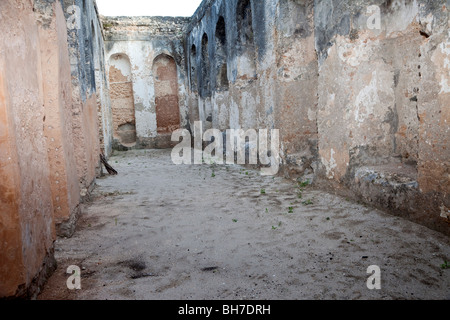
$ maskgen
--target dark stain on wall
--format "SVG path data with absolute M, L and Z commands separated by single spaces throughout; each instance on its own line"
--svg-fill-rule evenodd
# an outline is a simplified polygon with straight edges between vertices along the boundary
M 69 55 L 73 58 L 77 58 L 71 60 L 79 62 L 76 66 L 72 66 L 72 78 L 73 84 L 79 87 L 83 102 L 96 91 L 95 79 L 94 62 L 93 58 L 94 56 L 92 41 L 96 38 L 92 33 L 91 23 L 95 17 L 87 17 L 88 13 L 85 6 L 85 1 L 81 0 L 61 0 L 62 5 L 66 20 L 69 21 L 76 12 L 70 10 L 70 6 L 76 6 L 80 9 L 79 13 L 84 17 L 78 21 L 80 21 L 78 28 L 68 29 L 68 37 Z

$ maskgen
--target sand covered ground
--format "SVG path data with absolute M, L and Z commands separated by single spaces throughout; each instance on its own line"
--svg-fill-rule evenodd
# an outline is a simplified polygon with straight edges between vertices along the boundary
M 450 261 L 450 239 L 441 234 L 398 217 L 389 215 L 380 211 L 281 177 L 263 177 L 257 171 L 234 165 L 173 165 L 170 158 L 170 150 L 144 150 L 117 153 L 108 161 L 120 174 L 98 179 L 91 201 L 83 206 L 83 213 L 74 236 L 69 239 L 57 239 L 55 246 L 58 268 L 38 299 L 221 299 L 442 299 L 450 299 L 450 269 L 442 267 L 445 260 Z M 66 286 L 66 270 L 71 264 L 81 267 L 81 290 L 69 291 Z M 381 290 L 368 290 L 366 283 L 368 277 L 367 268 L 375 264 L 381 268 Z

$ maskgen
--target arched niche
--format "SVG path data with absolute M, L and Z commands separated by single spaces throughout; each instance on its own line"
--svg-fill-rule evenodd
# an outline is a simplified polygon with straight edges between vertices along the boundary
M 109 70 L 110 92 L 112 114 L 114 131 L 113 132 L 114 138 L 121 144 L 125 146 L 129 146 L 136 143 L 136 129 L 135 110 L 133 89 L 131 64 L 127 54 L 119 53 L 111 56 L 109 60 Z
M 157 124 L 157 128 L 158 134 L 169 134 L 180 128 L 180 115 L 178 91 L 178 83 L 177 66 L 175 60 L 170 56 L 166 54 L 160 54 L 153 61 L 153 70 L 155 93 L 155 100 Z
M 226 28 L 225 19 L 221 16 L 220 16 L 216 25 L 215 38 L 215 46 L 216 52 L 215 56 L 216 84 L 218 91 L 223 91 L 228 90 L 229 84 L 228 78 L 227 55 L 227 47 Z
M 239 58 L 238 73 L 238 77 L 243 78 L 252 78 L 256 77 L 256 50 L 254 40 L 252 5 L 251 0 L 239 0 L 237 5 L 236 12 L 237 36 L 237 51 Z
M 190 65 L 191 69 L 190 73 L 191 81 L 191 90 L 195 92 L 196 91 L 198 90 L 197 81 L 197 49 L 194 43 L 191 47 L 190 52 Z
M 210 67 L 211 67 L 209 55 L 209 41 L 208 37 L 206 33 L 204 33 L 202 37 L 201 48 L 201 61 L 202 71 L 201 76 L 202 74 L 201 81 L 202 86 L 201 89 L 201 95 L 202 97 L 206 97 L 210 96 Z

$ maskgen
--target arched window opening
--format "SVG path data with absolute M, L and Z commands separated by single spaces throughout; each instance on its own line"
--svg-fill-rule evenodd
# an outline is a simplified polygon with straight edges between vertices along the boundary
M 226 27 L 224 17 L 220 16 L 217 23 L 215 35 L 216 49 L 216 83 L 218 91 L 228 90 L 229 83 L 228 79 L 227 56 L 227 50 Z
M 111 106 L 113 119 L 113 137 L 122 145 L 129 147 L 136 143 L 136 129 L 134 97 L 132 78 L 132 70 L 130 61 L 127 55 L 120 53 L 112 56 L 109 60 L 109 74 Z
M 252 78 L 256 76 L 256 51 L 254 42 L 253 22 L 251 0 L 239 0 L 237 7 L 237 15 L 236 13 L 237 21 L 237 48 L 238 56 L 240 57 L 238 67 L 238 76 L 241 77 Z
M 196 91 L 198 90 L 197 83 L 197 59 L 197 49 L 194 43 L 191 48 L 190 55 L 190 65 L 191 69 L 190 73 L 191 83 L 191 87 L 192 91 Z
M 161 54 L 154 59 L 153 66 L 153 71 L 155 91 L 155 100 L 157 124 L 157 130 L 158 134 L 170 134 L 180 128 L 180 115 L 178 89 L 178 81 L 177 66 L 175 61 L 172 57 L 165 54 Z
M 210 95 L 210 63 L 208 45 L 208 37 L 206 33 L 204 33 L 202 39 L 201 57 L 202 73 L 201 82 L 202 86 L 201 94 L 202 98 Z

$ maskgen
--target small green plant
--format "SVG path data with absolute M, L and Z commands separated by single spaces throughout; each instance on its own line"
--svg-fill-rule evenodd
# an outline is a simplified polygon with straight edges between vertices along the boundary
M 300 199 L 304 198 L 303 197 L 303 192 L 305 188 L 306 187 L 310 184 L 309 181 L 306 181 L 302 182 L 298 182 L 297 193 L 297 197 Z
M 112 23 L 104 22 L 103 25 L 104 29 L 109 29 L 114 26 Z
M 237 223 L 239 221 L 236 219 L 231 220 L 235 223 Z
M 302 202 L 303 205 L 312 205 L 313 203 L 311 199 L 309 199 L 307 200 Z
M 329 221 L 330 219 L 330 217 L 327 217 L 326 220 Z
M 260 193 L 261 191 L 261 194 L 266 194 L 266 193 L 265 189 L 261 189 Z
M 447 262 L 445 259 L 444 264 L 441 265 L 441 269 L 449 269 L 450 268 L 450 264 L 449 266 L 448 261 Z
M 214 171 L 213 170 L 211 177 L 215 178 L 214 177 L 216 176 Z
M 294 208 L 293 207 L 289 207 L 288 209 L 288 213 L 293 213 L 294 211 L 293 212 Z
M 247 171 L 244 173 L 247 175 L 249 175 L 249 172 Z
M 265 209 L 266 213 L 269 213 L 268 208 Z
M 298 184 L 299 188 L 304 188 L 306 187 L 311 183 L 307 180 L 303 182 L 299 182 Z
M 276 230 L 277 228 L 278 227 L 272 226 L 272 230 Z

